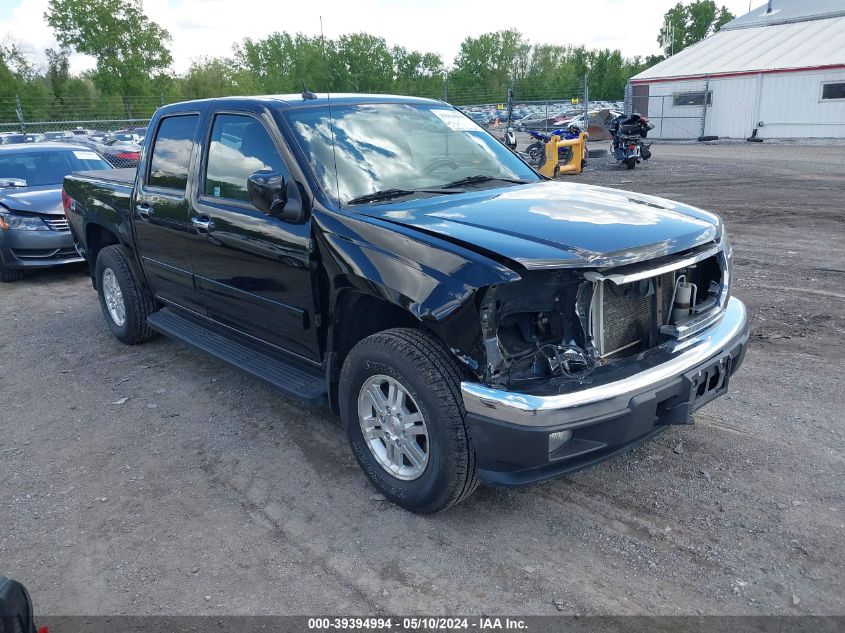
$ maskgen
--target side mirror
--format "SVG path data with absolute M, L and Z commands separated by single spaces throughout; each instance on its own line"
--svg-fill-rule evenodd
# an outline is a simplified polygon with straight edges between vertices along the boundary
M 278 215 L 286 204 L 286 194 L 284 177 L 279 173 L 268 170 L 261 170 L 250 175 L 247 181 L 247 190 L 251 203 L 260 211 L 269 215 Z
M 298 185 L 292 180 L 288 180 L 280 173 L 267 170 L 262 170 L 252 174 L 247 181 L 247 189 L 251 203 L 260 211 L 269 215 L 278 216 L 283 220 L 292 223 L 302 223 L 307 217 L 307 210 L 303 195 Z

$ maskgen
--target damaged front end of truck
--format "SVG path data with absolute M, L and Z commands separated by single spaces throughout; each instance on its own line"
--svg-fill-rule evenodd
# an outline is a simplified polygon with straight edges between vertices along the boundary
M 487 481 L 512 485 L 537 481 L 580 469 L 634 447 L 673 424 L 690 424 L 692 412 L 727 391 L 728 381 L 743 360 L 748 338 L 748 325 L 744 304 L 730 296 L 731 271 L 729 243 L 723 238 L 717 242 L 644 262 L 602 268 L 527 270 L 520 280 L 479 289 L 479 318 L 484 359 L 479 368 L 480 380 L 461 383 L 468 427 L 481 455 L 480 473 Z
M 614 368 L 633 363 L 664 345 L 682 340 L 705 328 L 723 313 L 730 295 L 730 250 L 727 240 L 678 254 L 635 264 L 586 269 L 526 270 L 518 281 L 480 289 L 479 314 L 484 356 L 482 379 L 489 385 L 511 390 L 558 391 L 568 385 L 584 384 L 611 373 Z

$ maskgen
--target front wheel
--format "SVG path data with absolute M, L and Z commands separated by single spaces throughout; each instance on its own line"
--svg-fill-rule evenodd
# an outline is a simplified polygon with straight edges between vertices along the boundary
M 0 282 L 10 282 L 17 281 L 23 278 L 25 272 L 21 269 L 10 268 L 6 266 L 0 260 Z
M 130 346 L 152 338 L 154 332 L 147 323 L 147 317 L 157 309 L 155 301 L 141 286 L 132 273 L 125 255 L 120 246 L 110 245 L 102 249 L 97 256 L 95 271 L 100 304 L 108 326 L 116 338 Z
M 469 496 L 477 486 L 474 451 L 465 423 L 465 412 L 460 393 L 460 370 L 453 356 L 439 340 L 421 331 L 403 328 L 389 330 L 372 335 L 356 345 L 345 360 L 340 376 L 339 397 L 342 418 L 350 445 L 359 464 L 373 485 L 390 500 L 408 510 L 419 513 L 432 513 L 450 508 Z

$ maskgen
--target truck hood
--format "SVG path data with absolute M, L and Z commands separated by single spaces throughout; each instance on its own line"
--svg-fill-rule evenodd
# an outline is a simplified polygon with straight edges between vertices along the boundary
M 47 185 L 21 188 L 6 188 L 0 189 L 0 204 L 12 211 L 16 211 L 54 215 L 64 215 L 61 197 L 61 185 Z
M 516 262 L 528 269 L 617 266 L 680 252 L 719 239 L 721 232 L 721 221 L 715 214 L 665 199 L 610 188 L 552 181 L 416 200 L 401 203 L 355 208 L 357 212 L 439 236 L 468 248 Z

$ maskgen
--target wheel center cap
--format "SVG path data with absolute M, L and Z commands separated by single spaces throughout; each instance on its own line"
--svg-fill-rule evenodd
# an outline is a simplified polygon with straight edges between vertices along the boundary
M 396 416 L 390 416 L 389 420 L 390 432 L 394 437 L 398 437 L 401 433 L 402 426 L 400 422 Z

